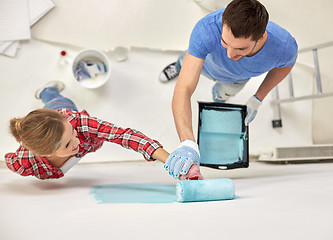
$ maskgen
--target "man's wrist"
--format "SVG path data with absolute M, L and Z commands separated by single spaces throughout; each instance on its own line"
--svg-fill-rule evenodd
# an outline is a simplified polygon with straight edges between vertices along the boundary
M 200 156 L 198 144 L 194 141 L 192 140 L 185 140 L 181 142 L 180 146 L 183 147 L 181 146 L 186 146 L 191 148 L 195 150 L 198 154 Z

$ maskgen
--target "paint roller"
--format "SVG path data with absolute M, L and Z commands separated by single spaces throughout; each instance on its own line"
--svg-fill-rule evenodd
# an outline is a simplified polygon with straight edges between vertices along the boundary
M 209 179 L 205 180 L 183 180 L 178 182 L 176 186 L 177 192 L 177 202 L 191 202 L 206 201 L 229 200 L 235 198 L 235 185 L 231 179 Z

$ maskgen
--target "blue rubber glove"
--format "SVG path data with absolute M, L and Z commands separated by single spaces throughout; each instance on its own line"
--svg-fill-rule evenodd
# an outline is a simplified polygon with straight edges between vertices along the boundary
M 165 163 L 164 167 L 169 173 L 173 178 L 178 179 L 180 175 L 184 175 L 188 173 L 188 171 L 193 164 L 195 164 L 199 166 L 200 159 L 200 155 L 198 146 L 196 142 L 189 140 L 184 140 L 176 149 L 176 150 L 171 153 Z
M 246 103 L 247 109 L 247 115 L 245 119 L 245 125 L 247 126 L 252 122 L 256 115 L 259 107 L 261 106 L 262 102 L 255 96 L 257 95 L 253 95 Z

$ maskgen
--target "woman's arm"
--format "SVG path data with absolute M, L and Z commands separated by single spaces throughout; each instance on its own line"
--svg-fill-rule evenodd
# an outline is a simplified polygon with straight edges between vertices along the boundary
M 169 153 L 162 148 L 157 148 L 159 149 L 156 149 L 152 155 L 153 158 L 162 162 L 165 163 L 169 155 Z

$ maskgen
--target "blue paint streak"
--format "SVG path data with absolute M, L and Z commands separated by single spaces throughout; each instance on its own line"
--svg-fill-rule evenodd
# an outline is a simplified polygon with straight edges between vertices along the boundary
M 129 183 L 127 184 L 121 184 L 99 185 L 94 187 L 90 192 L 98 204 L 105 204 L 128 203 L 171 203 L 176 201 L 176 185 L 148 184 L 141 184 Z

